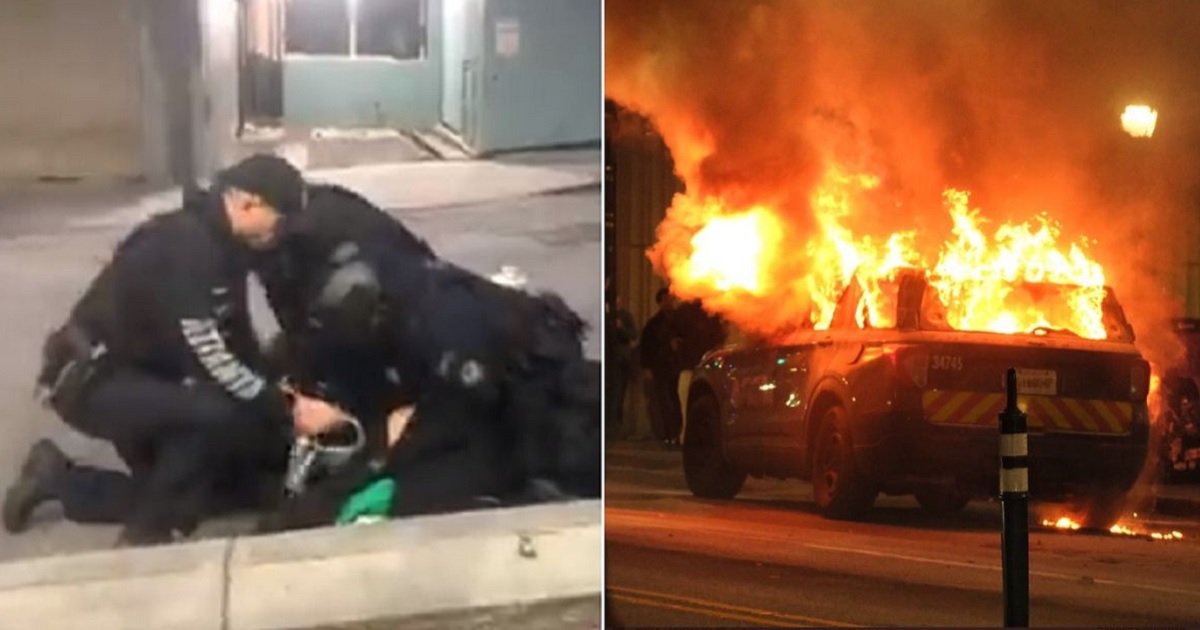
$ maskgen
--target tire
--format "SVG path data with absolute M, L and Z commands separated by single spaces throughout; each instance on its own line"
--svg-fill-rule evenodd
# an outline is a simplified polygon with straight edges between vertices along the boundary
M 723 451 L 719 423 L 720 416 L 716 401 L 711 396 L 702 395 L 689 405 L 689 426 L 682 449 L 684 473 L 688 488 L 695 497 L 710 499 L 732 499 L 739 493 L 745 482 L 747 474 L 733 467 L 727 460 Z
M 1124 512 L 1127 502 L 1127 492 L 1105 489 L 1097 492 L 1090 500 L 1080 501 L 1080 507 L 1084 510 L 1080 522 L 1081 527 L 1086 529 L 1107 531 L 1112 525 L 1116 524 Z
M 970 501 L 970 496 L 964 493 L 945 489 L 930 489 L 916 492 L 915 497 L 922 509 L 933 515 L 943 516 L 957 513 L 963 510 Z
M 855 466 L 847 413 L 841 405 L 835 405 L 825 412 L 818 432 L 812 460 L 812 484 L 815 501 L 825 518 L 840 520 L 855 520 L 864 515 L 872 506 L 877 495 L 877 488 L 862 476 Z

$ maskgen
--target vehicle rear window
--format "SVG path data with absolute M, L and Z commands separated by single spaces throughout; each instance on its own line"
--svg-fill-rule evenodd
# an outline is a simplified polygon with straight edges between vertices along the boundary
M 977 332 L 1065 336 L 1132 343 L 1133 332 L 1111 289 L 1106 287 L 1087 289 L 1075 286 L 1046 283 L 1026 283 L 982 282 L 977 286 L 956 285 L 948 286 L 928 277 L 922 269 L 900 271 L 895 278 L 880 279 L 853 277 L 842 293 L 829 325 L 830 329 L 888 329 Z
M 939 286 L 935 279 L 924 291 L 920 321 L 922 329 L 1022 334 L 1076 336 L 1093 339 L 1128 342 L 1133 340 L 1132 331 L 1110 289 L 1082 287 L 1044 283 L 990 283 L 977 286 Z

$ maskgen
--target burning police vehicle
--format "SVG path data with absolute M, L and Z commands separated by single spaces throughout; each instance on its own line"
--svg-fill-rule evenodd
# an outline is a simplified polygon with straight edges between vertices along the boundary
M 1137 480 L 1149 453 L 1151 366 L 1135 344 L 1134 333 L 1099 263 L 1088 255 L 1086 239 L 1064 243 L 1056 223 L 1046 216 L 989 229 L 963 190 L 944 190 L 943 201 L 952 223 L 948 238 L 927 230 L 859 234 L 853 227 L 880 180 L 832 167 L 815 187 L 810 204 L 814 221 L 798 221 L 770 205 L 731 208 L 726 199 L 678 194 L 649 255 L 682 298 L 698 299 L 748 336 L 743 343 L 710 352 L 695 369 L 686 397 L 683 468 L 691 492 L 700 497 L 734 498 L 748 476 L 811 479 L 819 508 L 830 518 L 862 517 L 879 493 L 914 496 L 927 510 L 943 513 L 959 510 L 973 498 L 996 495 L 998 484 L 998 415 L 1004 405 L 1004 375 L 1008 368 L 1018 369 L 1019 402 L 1028 416 L 1030 488 L 1033 500 L 1073 504 L 1087 528 L 1107 529 L 1119 520 L 1126 495 Z
M 1099 287 L 1101 338 L 1090 339 L 1068 329 L 1037 326 L 1018 334 L 956 329 L 949 322 L 937 278 L 920 269 L 903 269 L 868 290 L 856 275 L 842 293 L 827 329 L 794 332 L 784 343 L 757 343 L 710 352 L 696 370 L 688 396 L 684 470 L 690 491 L 703 498 L 735 497 L 747 476 L 811 479 L 816 502 L 828 518 L 854 518 L 863 515 L 880 492 L 892 495 L 914 494 L 923 508 L 942 513 L 961 509 L 970 499 L 995 495 L 998 484 L 998 416 L 1005 402 L 1003 378 L 1008 367 L 1018 368 L 1020 403 L 1029 420 L 1030 493 L 1038 500 L 1080 500 L 1089 506 L 1084 525 L 1107 529 L 1120 515 L 1123 497 L 1136 481 L 1147 455 L 1149 366 L 1133 344 L 1134 335 L 1111 289 Z M 1081 287 L 1039 283 L 1016 283 L 1011 295 L 1044 306 L 1076 299 Z

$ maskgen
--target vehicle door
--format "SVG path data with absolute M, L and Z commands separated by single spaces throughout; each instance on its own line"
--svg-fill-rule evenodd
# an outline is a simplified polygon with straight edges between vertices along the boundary
M 764 429 L 763 422 L 774 404 L 775 392 L 774 380 L 777 354 L 777 350 L 769 347 L 759 347 L 738 352 L 727 357 L 729 388 L 729 409 L 727 429 L 729 437 L 739 439 L 760 437 Z
M 801 461 L 797 456 L 802 445 L 802 427 L 813 387 L 811 361 L 817 343 L 829 337 L 823 330 L 811 339 L 804 342 L 781 347 L 773 355 L 772 378 L 763 385 L 772 395 L 769 408 L 755 420 L 757 432 L 762 440 L 761 448 L 773 455 L 777 461 Z

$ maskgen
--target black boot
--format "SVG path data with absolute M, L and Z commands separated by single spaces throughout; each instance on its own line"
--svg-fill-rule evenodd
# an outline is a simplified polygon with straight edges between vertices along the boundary
M 69 458 L 50 440 L 42 439 L 35 443 L 30 449 L 23 464 L 18 478 L 8 489 L 5 496 L 2 512 L 4 528 L 10 533 L 18 533 L 25 530 L 30 516 L 36 508 L 45 502 L 56 498 L 54 491 L 54 484 L 71 465 Z
M 167 529 L 142 527 L 126 525 L 119 534 L 114 548 L 145 547 L 173 543 L 186 537 L 180 532 Z
M 527 504 L 537 504 L 569 501 L 575 498 L 565 493 L 556 481 L 543 477 L 534 477 L 527 482 L 522 493 L 522 501 Z

